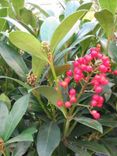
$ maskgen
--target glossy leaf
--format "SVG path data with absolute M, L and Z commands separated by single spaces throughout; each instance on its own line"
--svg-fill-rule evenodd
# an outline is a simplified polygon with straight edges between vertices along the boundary
M 59 98 L 57 91 L 52 87 L 46 86 L 42 86 L 38 88 L 38 90 L 39 94 L 40 94 L 46 97 L 50 103 L 56 105 L 58 99 L 60 99 L 60 96 Z
M 9 112 L 7 107 L 4 103 L 0 101 L 0 136 L 2 136 L 5 130 L 5 125 Z
M 96 19 L 97 19 L 104 30 L 107 36 L 110 37 L 112 35 L 114 26 L 114 17 L 112 13 L 105 9 L 106 10 L 99 11 L 101 12 L 96 12 L 95 15 Z
M 18 16 L 20 15 L 20 9 L 24 7 L 24 0 L 11 0 L 12 3 L 17 17 Z
M 56 126 L 58 125 L 52 122 L 48 123 L 47 123 L 41 126 L 39 132 L 38 136 L 37 137 L 37 151 L 39 155 L 40 156 L 51 156 L 51 155 L 55 149 L 59 144 L 60 140 L 60 130 L 58 126 Z
M 38 4 L 28 3 L 31 5 L 35 8 L 39 10 L 45 17 L 49 17 L 49 13 L 42 8 L 39 4 L 37 5 Z
M 35 56 L 43 60 L 47 61 L 46 55 L 42 52 L 42 50 L 40 42 L 32 35 L 25 32 L 17 31 L 15 32 L 11 32 L 9 36 L 10 41 L 17 47 L 20 49 L 21 49 L 27 52 L 33 56 Z
M 82 149 L 81 146 L 77 146 L 79 145 L 75 142 L 69 141 L 68 140 L 67 147 L 77 154 L 79 155 L 77 156 L 91 156 L 87 150 L 86 149 Z
M 107 1 L 103 0 L 99 0 L 99 3 L 102 9 L 106 9 L 113 13 L 114 15 L 115 13 L 115 12 L 117 9 L 117 0 L 112 0 L 114 1 L 110 0 L 105 0 Z
M 100 120 L 99 120 L 102 125 L 108 127 L 116 128 L 117 126 L 117 121 L 116 123 L 117 118 L 113 116 L 109 115 L 107 116 L 102 117 Z
M 17 100 L 13 106 L 13 107 L 10 113 L 7 118 L 6 124 L 5 125 L 5 129 L 3 137 L 6 142 L 10 137 L 13 132 L 20 121 L 25 113 L 28 107 L 29 99 L 29 95 L 26 95 Z
M 109 149 L 105 149 L 107 148 L 102 144 L 98 143 L 94 141 L 80 141 L 79 140 L 78 145 L 82 147 L 80 148 L 85 148 L 94 152 L 102 154 L 106 154 L 107 156 L 111 156 L 108 150 Z
M 41 59 L 34 56 L 32 56 L 32 70 L 35 75 L 39 78 L 41 75 L 44 69 L 47 64 L 48 63 L 43 60 L 41 60 Z
M 29 33 L 29 31 L 20 23 L 12 18 L 8 17 L 4 17 L 3 19 L 4 19 L 12 24 L 17 28 L 22 31 L 25 32 Z
M 31 142 L 33 141 L 33 136 L 32 135 L 37 132 L 36 128 L 32 127 L 33 128 L 29 128 L 23 131 L 22 133 L 15 137 L 7 141 L 6 144 L 10 144 L 16 142 L 32 141 Z
M 36 28 L 36 18 L 34 14 L 33 15 L 32 11 L 25 8 L 24 8 L 20 10 L 20 15 L 21 21 L 28 25 L 33 26 L 31 27 Z
M 13 152 L 13 156 L 20 156 L 24 155 L 30 146 L 31 144 L 31 142 L 20 142 L 16 144 L 16 147 L 14 151 Z
M 46 18 L 46 19 L 43 23 L 40 30 L 40 36 L 42 41 L 46 41 L 50 42 L 52 36 L 54 32 L 60 23 L 58 19 L 54 17 L 50 17 Z
M 9 110 L 10 110 L 11 106 L 11 102 L 9 98 L 8 99 L 8 95 L 7 97 L 3 92 L 0 96 L 0 101 L 4 102 Z
M 110 41 L 108 51 L 109 56 L 117 63 L 117 45 L 116 41 Z
M 78 10 L 82 10 L 83 9 L 89 10 L 91 8 L 92 4 L 92 2 L 87 2 L 89 3 L 84 3 L 79 6 Z
M 9 46 L 1 42 L 0 45 L 0 54 L 6 62 L 19 76 L 23 78 L 26 78 L 26 74 L 28 73 L 28 69 L 20 54 L 12 48 Z
M 77 12 L 76 12 L 67 17 L 63 22 L 62 20 L 62 22 L 57 28 L 53 35 L 51 41 L 51 45 L 50 43 L 52 50 L 53 52 L 54 50 L 62 39 L 66 36 L 64 35 L 68 35 L 67 34 L 77 21 L 83 17 L 83 15 L 88 11 L 82 10 Z
M 6 79 L 11 80 L 16 82 L 20 85 L 27 89 L 27 90 L 30 89 L 30 86 L 21 81 L 17 79 L 5 76 L 0 76 L 0 79 Z
M 64 12 L 65 16 L 66 17 L 70 15 L 76 11 L 80 5 L 80 3 L 76 0 L 72 1 L 70 1 L 66 4 L 65 13 Z
M 7 16 L 8 12 L 8 9 L 6 8 L 1 8 L 0 11 L 0 17 L 4 17 Z M 6 25 L 6 20 L 0 18 L 0 31 L 3 31 Z
M 87 126 L 92 128 L 102 133 L 103 133 L 103 129 L 101 124 L 97 121 L 93 119 L 85 117 L 77 117 L 73 119 L 80 123 Z
M 55 66 L 55 71 L 57 76 L 64 74 L 65 74 L 65 72 L 69 70 L 71 66 L 69 65 L 71 64 L 66 64 L 59 66 Z M 52 75 L 52 72 L 50 70 L 49 72 L 49 76 L 51 79 Z

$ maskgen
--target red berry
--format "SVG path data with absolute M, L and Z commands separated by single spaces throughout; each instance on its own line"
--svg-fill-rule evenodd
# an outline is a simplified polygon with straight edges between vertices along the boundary
M 97 101 L 96 100 L 92 100 L 90 105 L 93 107 L 96 107 L 97 105 Z
M 104 65 L 103 64 L 99 66 L 99 68 L 100 72 L 104 73 L 108 71 L 108 68 Z
M 87 72 L 92 72 L 93 69 L 92 66 L 87 66 L 86 69 Z
M 85 59 L 88 63 L 89 62 L 92 60 L 92 56 L 89 54 L 90 55 L 85 55 Z
M 98 94 L 101 93 L 103 91 L 102 87 L 98 86 L 97 86 L 93 89 L 96 91 L 94 92 Z
M 79 62 L 78 61 L 74 61 L 73 64 L 74 67 L 78 67 L 79 66 Z
M 71 106 L 71 103 L 68 101 L 65 102 L 65 107 L 68 108 L 72 107 Z
M 93 100 L 98 101 L 99 97 L 99 95 L 98 94 L 94 94 L 92 98 Z
M 66 81 L 62 81 L 61 83 L 60 81 L 60 86 L 64 87 L 62 88 L 67 88 L 68 84 Z
M 95 110 L 93 110 L 90 112 L 94 119 L 98 120 L 99 118 L 100 120 L 100 113 Z
M 91 52 L 91 56 L 94 58 L 98 56 L 98 52 L 96 50 L 92 50 Z
M 63 80 L 69 84 L 71 80 L 69 77 L 67 77 Z
M 72 77 L 73 73 L 72 74 L 72 70 L 68 70 L 66 73 L 67 76 Z
M 113 74 L 116 75 L 117 75 L 117 70 L 114 70 Z
M 57 106 L 60 107 L 64 106 L 63 105 L 63 102 L 60 100 L 57 101 Z
M 76 91 L 73 87 L 72 90 L 71 88 L 69 92 L 70 96 L 75 96 L 76 95 Z
M 75 96 L 71 96 L 70 99 L 71 104 L 72 103 L 76 103 L 77 101 L 77 100 Z

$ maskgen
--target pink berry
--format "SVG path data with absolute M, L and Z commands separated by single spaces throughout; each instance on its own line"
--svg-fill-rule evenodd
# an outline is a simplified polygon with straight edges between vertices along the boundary
M 93 107 L 96 107 L 97 105 L 97 101 L 96 100 L 92 100 L 90 105 Z
M 103 91 L 102 87 L 98 86 L 97 86 L 93 89 L 96 91 L 94 92 L 98 94 L 101 93 Z
M 92 66 L 87 66 L 86 69 L 87 72 L 92 72 L 93 70 Z
M 98 52 L 96 50 L 92 50 L 91 52 L 91 56 L 94 58 L 98 56 Z
M 98 94 L 94 94 L 92 98 L 93 100 L 98 101 L 99 97 L 99 95 Z
M 98 120 L 99 118 L 100 120 L 100 113 L 95 110 L 93 110 L 90 112 L 94 119 Z
M 67 77 L 63 80 L 69 84 L 71 80 L 69 77 Z
M 92 56 L 89 54 L 90 55 L 86 55 L 85 58 L 86 61 L 89 62 L 92 60 Z
M 60 86 L 64 88 L 67 88 L 68 84 L 66 81 L 62 81 L 61 83 L 60 81 Z
M 70 99 L 71 104 L 72 103 L 76 103 L 77 101 L 77 100 L 75 96 L 71 96 Z
M 68 70 L 66 73 L 67 76 L 72 77 L 73 73 L 72 74 L 72 70 Z
M 75 96 L 76 95 L 76 91 L 73 87 L 72 89 L 70 89 L 69 93 L 71 96 Z
M 116 75 L 117 75 L 117 70 L 114 70 L 113 74 Z
M 73 64 L 74 67 L 78 67 L 79 66 L 79 62 L 78 61 L 74 61 Z
M 60 107 L 64 106 L 63 105 L 63 102 L 60 100 L 57 101 L 57 106 Z
M 71 103 L 68 101 L 65 102 L 65 107 L 68 108 L 72 107 L 71 106 Z
M 100 72 L 104 73 L 108 71 L 108 68 L 104 65 L 103 64 L 99 66 L 99 68 Z

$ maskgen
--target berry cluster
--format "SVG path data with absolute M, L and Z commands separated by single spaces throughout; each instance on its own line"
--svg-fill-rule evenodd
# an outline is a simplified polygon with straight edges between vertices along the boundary
M 74 104 L 78 104 L 79 99 L 82 94 L 85 93 L 86 89 L 93 91 L 94 95 L 93 95 L 89 105 L 90 114 L 92 115 L 94 119 L 99 119 L 100 117 L 100 113 L 94 108 L 103 108 L 104 98 L 102 95 L 105 84 L 106 86 L 109 82 L 109 80 L 107 78 L 107 73 L 110 73 L 111 71 L 111 67 L 110 60 L 108 57 L 101 53 L 100 49 L 100 45 L 96 45 L 98 46 L 90 49 L 88 54 L 87 54 L 83 57 L 81 57 L 74 61 L 72 66 L 71 69 L 66 72 L 66 76 L 63 80 L 59 82 L 60 87 L 61 87 L 66 90 L 68 89 L 68 97 L 67 101 L 58 100 L 57 102 L 57 106 L 59 107 L 63 107 L 69 108 Z M 77 86 L 82 83 L 83 84 L 82 87 L 81 91 L 78 93 L 77 92 Z M 76 86 L 75 88 L 71 87 L 71 82 L 74 82 Z M 117 75 L 117 71 L 114 71 L 114 74 Z

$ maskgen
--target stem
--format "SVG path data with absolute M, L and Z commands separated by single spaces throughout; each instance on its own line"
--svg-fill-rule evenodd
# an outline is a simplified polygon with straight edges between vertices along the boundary
M 64 132 L 64 137 L 65 139 L 68 135 L 68 132 L 70 124 L 70 121 L 72 121 L 67 119 L 66 122 Z
M 55 81 L 56 85 L 58 85 L 57 81 L 57 77 L 55 71 L 53 61 L 50 63 L 50 67 Z
M 90 79 L 92 75 L 92 73 L 90 74 L 89 75 L 85 84 L 82 88 L 77 98 L 77 102 L 81 96 L 84 92 L 87 86 Z M 76 106 L 74 104 L 74 108 L 73 106 L 70 112 L 71 116 L 72 115 L 74 111 Z M 81 106 L 84 106 L 82 105 L 78 104 Z M 86 107 L 86 106 L 85 105 L 85 107 Z
M 69 129 L 68 133 L 68 137 L 70 135 L 72 131 L 75 127 L 77 123 L 76 120 Z

